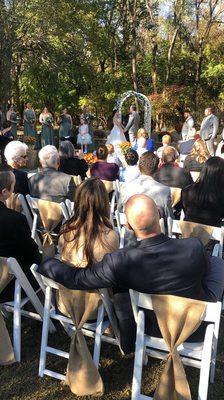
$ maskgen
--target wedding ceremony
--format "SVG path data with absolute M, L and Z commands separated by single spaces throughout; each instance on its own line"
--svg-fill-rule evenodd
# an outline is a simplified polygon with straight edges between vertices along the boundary
M 0 0 L 0 383 L 0 400 L 19 400 L 87 399 L 100 397 L 104 400 L 222 400 L 224 391 L 224 100 L 224 3 L 220 0 L 90 0 L 44 1 Z

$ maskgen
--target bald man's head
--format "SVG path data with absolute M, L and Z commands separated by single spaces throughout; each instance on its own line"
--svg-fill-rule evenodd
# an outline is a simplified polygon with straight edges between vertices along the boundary
M 143 194 L 138 194 L 129 198 L 125 206 L 125 212 L 127 221 L 130 226 L 134 231 L 137 237 L 142 238 L 145 236 L 153 236 L 157 235 L 161 233 L 159 221 L 160 217 L 157 207 L 155 203 L 150 197 Z

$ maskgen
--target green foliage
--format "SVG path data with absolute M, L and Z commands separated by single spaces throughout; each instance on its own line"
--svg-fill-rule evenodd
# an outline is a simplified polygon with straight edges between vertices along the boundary
M 104 119 L 109 116 L 117 98 L 124 92 L 133 88 L 132 64 L 133 54 L 136 54 L 136 78 L 138 90 L 151 98 L 153 102 L 153 110 L 161 124 L 165 123 L 172 124 L 185 107 L 189 106 L 200 113 L 206 102 L 215 105 L 218 111 L 222 111 L 224 94 L 224 65 L 223 26 L 220 22 L 223 15 L 224 8 L 221 0 L 211 0 L 211 9 L 203 2 L 193 2 L 193 0 L 169 0 L 165 3 L 161 0 L 139 0 L 135 2 L 128 0 L 61 0 L 53 1 L 35 0 L 28 2 L 21 0 L 11 0 L 10 2 L 0 1 L 0 102 L 6 103 L 10 98 L 22 109 L 22 103 L 31 99 L 38 113 L 45 104 L 53 111 L 58 112 L 65 106 L 69 107 L 73 113 L 77 113 L 87 104 L 97 116 Z M 169 79 L 167 81 L 167 68 L 170 63 Z M 198 15 L 195 7 L 198 3 Z

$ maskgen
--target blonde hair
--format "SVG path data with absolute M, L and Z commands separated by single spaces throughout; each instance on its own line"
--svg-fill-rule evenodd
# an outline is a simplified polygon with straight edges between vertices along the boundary
M 198 138 L 194 143 L 192 147 L 191 154 L 190 152 L 191 157 L 195 158 L 197 162 L 201 164 L 208 160 L 208 159 L 210 156 L 210 154 L 207 148 L 207 146 L 204 140 L 200 138 Z
M 166 136 L 165 134 L 162 138 L 162 143 L 165 144 L 169 145 L 171 142 L 171 136 L 166 134 Z
M 143 139 L 147 139 L 149 138 L 148 133 L 144 128 L 140 128 L 139 130 L 138 128 L 137 135 L 137 139 L 139 139 L 141 137 L 145 138 Z
M 114 147 L 113 144 L 108 143 L 107 145 L 106 143 L 106 146 L 108 150 L 108 154 L 111 155 L 113 154 L 115 150 L 114 151 Z

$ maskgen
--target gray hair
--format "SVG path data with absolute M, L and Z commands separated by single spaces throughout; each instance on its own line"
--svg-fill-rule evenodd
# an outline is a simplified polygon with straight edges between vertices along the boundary
M 40 161 L 41 165 L 43 168 L 47 167 L 52 168 L 56 168 L 58 164 L 59 156 L 59 154 L 55 146 L 51 145 L 46 145 L 40 150 L 38 154 Z
M 66 140 L 60 143 L 59 150 L 59 156 L 62 158 L 66 159 L 74 157 L 74 152 L 75 150 L 73 145 L 70 141 Z
M 28 147 L 26 144 L 19 141 L 15 141 L 15 140 L 7 144 L 5 148 L 4 155 L 9 165 L 15 162 L 22 155 L 24 155 L 24 151 L 26 153 L 28 149 Z

